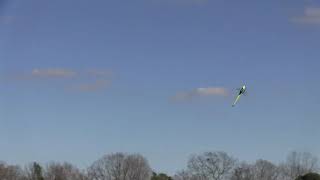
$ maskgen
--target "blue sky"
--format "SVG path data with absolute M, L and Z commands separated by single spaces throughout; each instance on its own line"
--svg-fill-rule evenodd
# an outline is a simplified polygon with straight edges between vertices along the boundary
M 313 0 L 261 1 L 186 0 L 150 0 L 92 1 L 84 0 L 70 1 L 58 0 L 52 1 L 32 0 L 28 1 L 12 0 L 1 0 L 0 9 L 0 135 L 1 159 L 10 163 L 23 164 L 29 162 L 68 161 L 84 168 L 106 153 L 115 152 L 141 153 L 146 156 L 154 169 L 172 174 L 185 167 L 189 154 L 207 151 L 222 150 L 242 160 L 252 161 L 259 158 L 280 162 L 290 150 L 309 151 L 320 156 L 320 147 L 317 143 L 319 135 L 320 99 L 319 45 L 320 39 L 320 4 Z M 245 83 L 248 88 L 248 96 L 242 98 L 236 108 L 231 108 L 235 89 Z

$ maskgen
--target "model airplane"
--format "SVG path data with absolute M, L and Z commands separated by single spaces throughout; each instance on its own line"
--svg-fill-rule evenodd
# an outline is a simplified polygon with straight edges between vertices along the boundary
M 239 92 L 233 104 L 232 105 L 233 108 L 239 100 L 241 96 L 246 94 L 246 86 L 244 85 L 240 88 L 236 90 L 239 90 Z

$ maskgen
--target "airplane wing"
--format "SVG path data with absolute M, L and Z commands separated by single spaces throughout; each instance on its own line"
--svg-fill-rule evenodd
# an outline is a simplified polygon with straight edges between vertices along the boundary
M 234 107 L 240 98 L 241 96 L 241 94 L 237 96 L 235 101 L 234 102 L 232 106 Z

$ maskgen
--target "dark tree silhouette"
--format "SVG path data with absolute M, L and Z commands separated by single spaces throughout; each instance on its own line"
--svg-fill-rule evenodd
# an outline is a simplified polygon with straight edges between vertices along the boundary
M 308 173 L 308 174 L 301 176 L 300 176 L 295 180 L 320 180 L 320 175 L 316 173 Z

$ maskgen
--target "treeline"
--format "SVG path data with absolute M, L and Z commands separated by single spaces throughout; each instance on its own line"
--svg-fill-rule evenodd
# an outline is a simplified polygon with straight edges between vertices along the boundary
M 163 173 L 156 173 L 150 166 L 146 158 L 139 154 L 132 154 L 120 153 L 108 154 L 95 161 L 88 169 L 81 170 L 75 166 L 69 163 L 58 163 L 54 162 L 43 165 L 36 162 L 31 163 L 22 167 L 17 165 L 9 165 L 3 162 L 0 163 L 0 180 L 297 180 L 301 180 L 307 178 L 314 180 L 320 176 L 316 174 L 319 170 L 319 162 L 318 157 L 310 153 L 304 152 L 293 152 L 289 153 L 286 159 L 281 163 L 275 164 L 267 160 L 260 159 L 252 163 L 244 162 L 240 161 L 224 152 L 216 151 L 218 152 L 208 152 L 192 155 L 189 159 L 185 168 L 171 177 Z

